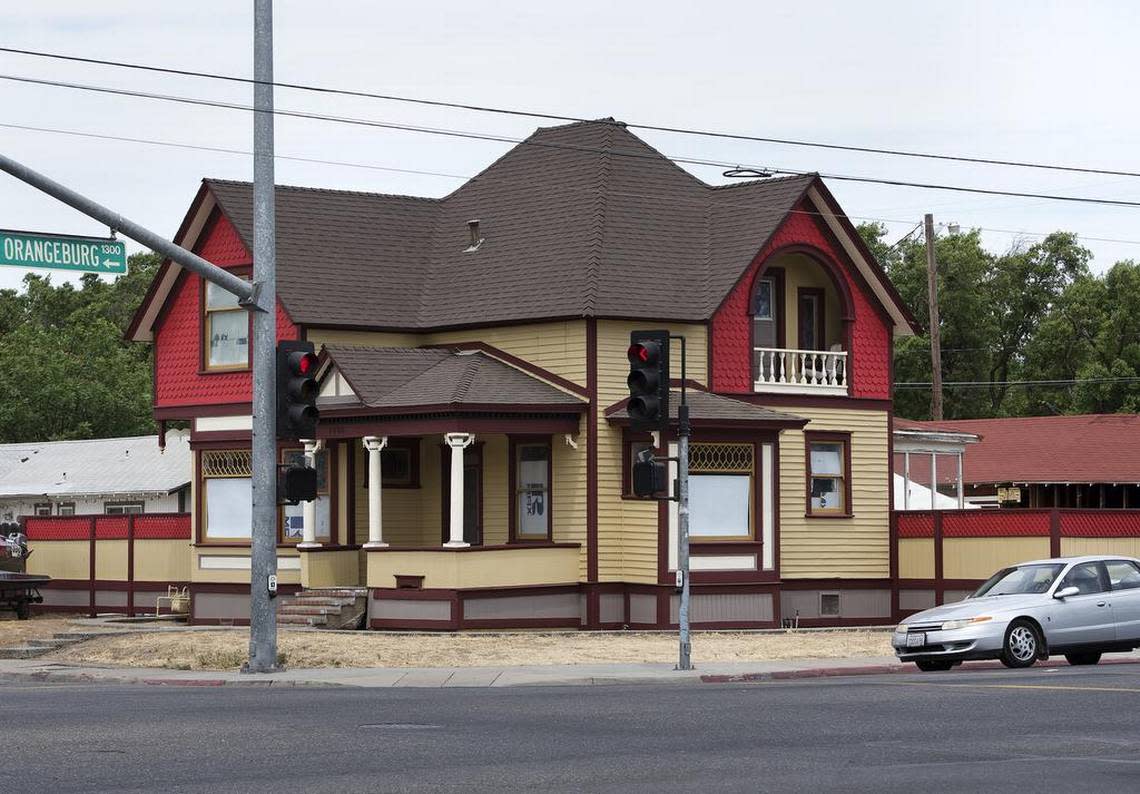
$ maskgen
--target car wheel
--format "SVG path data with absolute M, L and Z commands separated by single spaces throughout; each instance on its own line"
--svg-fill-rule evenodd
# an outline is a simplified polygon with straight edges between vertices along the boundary
M 19 601 L 16 606 L 15 610 L 17 618 L 20 620 L 28 620 L 30 616 L 30 606 L 27 601 Z
M 1075 653 L 1065 654 L 1065 658 L 1070 665 L 1078 666 L 1083 665 L 1095 665 L 1100 661 L 1102 654 L 1099 652 L 1081 652 Z
M 1037 659 L 1041 646 L 1039 634 L 1033 624 L 1023 618 L 1012 621 L 1007 629 L 1000 659 L 1005 666 L 1011 668 L 1025 668 L 1033 665 Z
M 914 664 L 923 672 L 948 671 L 956 664 L 954 662 L 947 660 L 927 659 L 929 660 L 916 660 Z

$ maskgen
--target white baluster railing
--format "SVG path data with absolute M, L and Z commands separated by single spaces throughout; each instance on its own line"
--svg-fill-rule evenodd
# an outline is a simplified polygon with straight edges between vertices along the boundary
M 848 390 L 848 352 L 788 349 L 756 347 L 754 351 L 755 391 L 846 394 Z

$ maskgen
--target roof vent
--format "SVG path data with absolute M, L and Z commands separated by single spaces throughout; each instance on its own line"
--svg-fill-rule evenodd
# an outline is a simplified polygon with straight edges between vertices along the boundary
M 473 219 L 466 222 L 469 234 L 469 245 L 464 252 L 473 252 L 478 250 L 484 241 L 484 239 L 480 234 L 480 219 Z

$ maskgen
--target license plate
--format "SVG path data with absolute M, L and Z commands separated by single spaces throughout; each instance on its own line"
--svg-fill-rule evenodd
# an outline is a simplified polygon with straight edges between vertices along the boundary
M 925 633 L 909 633 L 906 638 L 906 645 L 908 648 L 921 647 L 926 644 L 926 637 Z

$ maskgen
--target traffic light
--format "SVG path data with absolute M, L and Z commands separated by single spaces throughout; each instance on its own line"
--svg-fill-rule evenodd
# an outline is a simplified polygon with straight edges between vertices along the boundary
M 665 431 L 669 417 L 669 333 L 665 331 L 635 331 L 630 333 L 630 344 L 627 353 L 630 364 L 630 370 L 627 380 L 630 392 L 627 412 L 631 422 L 631 428 L 636 431 Z
M 314 501 L 317 497 L 318 482 L 316 469 L 311 467 L 291 465 L 285 465 L 278 468 L 278 502 L 287 504 L 295 505 L 302 501 Z
M 316 404 L 318 389 L 316 374 L 318 361 L 313 343 L 297 341 L 282 341 L 278 343 L 276 358 L 277 398 L 276 424 L 278 440 L 315 439 L 317 422 L 319 414 Z
M 633 463 L 632 480 L 632 491 L 635 496 L 644 497 L 651 497 L 667 491 L 667 482 L 666 467 L 664 463 L 655 461 L 652 449 L 645 449 L 638 453 L 637 460 Z

